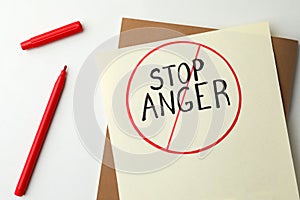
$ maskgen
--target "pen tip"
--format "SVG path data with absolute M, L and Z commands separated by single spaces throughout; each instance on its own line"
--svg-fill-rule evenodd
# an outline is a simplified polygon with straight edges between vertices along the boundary
M 63 71 L 66 71 L 67 67 L 66 64 L 63 69 Z

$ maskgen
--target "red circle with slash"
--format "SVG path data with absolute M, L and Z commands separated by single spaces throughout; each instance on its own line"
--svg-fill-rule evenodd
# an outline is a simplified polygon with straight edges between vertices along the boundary
M 210 47 L 207 46 L 196 42 L 188 41 L 172 41 L 174 42 L 169 42 L 161 45 L 153 49 L 146 54 L 137 64 L 133 70 L 130 76 L 127 87 L 126 94 L 126 107 L 128 116 L 134 128 L 141 137 L 147 142 L 151 145 L 158 149 L 169 153 L 178 154 L 193 154 L 201 152 L 209 149 L 213 147 L 218 144 L 226 138 L 233 129 L 237 122 L 240 114 L 242 102 L 242 94 L 240 84 L 237 76 L 233 68 L 230 64 L 225 58 L 224 56 L 223 56 L 215 50 Z M 198 47 L 202 47 L 212 52 L 221 58 L 226 64 L 233 75 L 237 86 L 238 94 L 238 104 L 237 111 L 236 113 L 233 121 L 227 130 L 223 133 L 221 137 L 219 138 L 214 142 L 201 148 L 189 151 L 178 151 L 163 147 L 155 143 L 145 136 L 140 130 L 134 121 L 132 115 L 129 104 L 129 95 L 132 82 L 134 76 L 137 70 L 140 66 L 143 61 L 150 55 L 156 51 L 164 47 L 171 45 L 175 45 L 176 44 L 184 44 L 197 45 Z

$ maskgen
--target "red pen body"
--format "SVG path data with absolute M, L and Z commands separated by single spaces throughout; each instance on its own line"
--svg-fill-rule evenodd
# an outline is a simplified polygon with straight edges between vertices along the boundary
M 34 169 L 45 139 L 52 120 L 57 106 L 64 87 L 66 79 L 66 66 L 65 66 L 58 78 L 54 86 L 46 108 L 35 137 L 28 156 L 21 175 L 19 180 L 15 191 L 15 195 L 19 196 L 23 196 L 25 193 L 27 188 Z
M 22 49 L 25 50 L 41 46 L 55 41 L 72 35 L 83 31 L 83 29 L 81 23 L 78 21 L 77 21 L 59 28 L 55 29 L 45 33 L 41 34 L 23 42 L 21 44 Z

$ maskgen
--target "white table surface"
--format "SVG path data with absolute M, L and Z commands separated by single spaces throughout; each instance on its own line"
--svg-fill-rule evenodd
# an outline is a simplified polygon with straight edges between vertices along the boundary
M 0 42 L 0 187 L 0 200 L 21 199 L 13 194 L 19 177 L 32 142 L 54 83 L 60 71 L 65 64 L 69 66 L 67 83 L 61 100 L 26 194 L 22 199 L 39 200 L 67 199 L 78 200 L 95 200 L 97 191 L 100 165 L 83 147 L 76 131 L 73 115 L 73 95 L 75 82 L 81 66 L 93 49 L 113 35 L 118 34 L 122 17 L 138 18 L 168 22 L 220 28 L 262 21 L 269 21 L 273 35 L 300 40 L 300 0 L 262 0 L 244 1 L 238 0 L 216 1 L 193 0 L 189 1 L 160 0 L 108 1 L 84 0 L 45 1 L 31 0 L 23 1 L 22 0 L 1 1 L 0 12 L 1 27 Z M 84 27 L 83 33 L 70 38 L 28 51 L 21 50 L 19 43 L 35 35 L 69 23 L 80 20 Z M 290 137 L 296 171 L 300 181 L 300 62 L 298 62 L 289 123 Z

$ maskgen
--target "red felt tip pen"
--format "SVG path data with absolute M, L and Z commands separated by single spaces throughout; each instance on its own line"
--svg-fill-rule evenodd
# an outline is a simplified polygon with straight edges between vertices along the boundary
M 15 195 L 19 196 L 23 196 L 25 193 L 29 183 L 31 177 L 35 166 L 37 161 L 50 125 L 54 115 L 57 106 L 64 87 L 66 78 L 66 70 L 67 66 L 65 66 L 58 78 L 54 86 L 43 116 L 39 126 L 35 137 L 28 156 L 21 175 L 16 188 L 15 191 Z
M 81 23 L 78 21 L 50 31 L 31 38 L 31 39 L 25 41 L 21 43 L 21 47 L 24 51 L 25 50 L 41 46 L 55 41 L 72 35 L 83 31 L 83 29 Z

